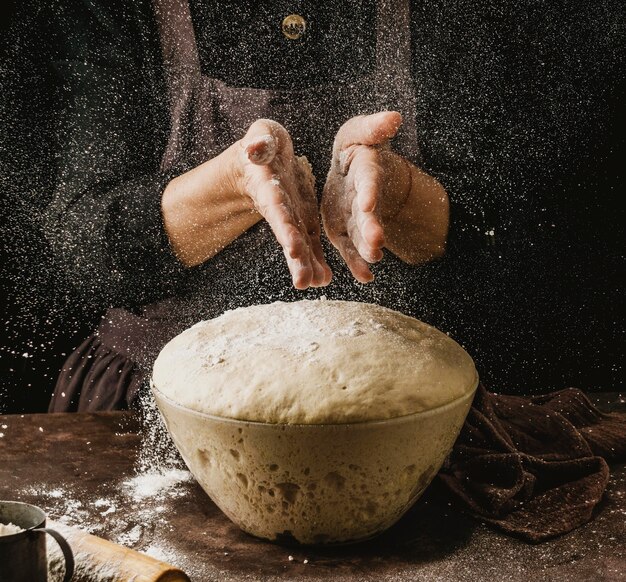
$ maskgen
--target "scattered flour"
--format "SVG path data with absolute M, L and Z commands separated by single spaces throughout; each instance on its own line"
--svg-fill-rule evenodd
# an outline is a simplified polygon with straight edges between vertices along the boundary
M 84 531 L 107 538 L 114 542 L 179 567 L 190 567 L 184 557 L 167 548 L 167 544 L 157 532 L 170 529 L 168 500 L 183 496 L 189 491 L 185 486 L 193 479 L 187 470 L 170 468 L 141 472 L 132 478 L 107 484 L 102 496 L 92 501 L 81 502 L 75 497 L 82 496 L 79 491 L 57 489 L 50 491 L 32 488 L 30 493 L 36 492 L 49 500 L 46 506 L 51 518 L 62 524 L 80 528 Z M 94 565 L 94 559 L 85 552 L 76 554 L 76 573 L 74 579 L 81 582 L 123 582 L 115 565 L 104 569 L 101 564 Z M 64 561 L 61 553 L 54 543 L 49 543 L 49 582 L 61 582 L 64 571 Z M 124 512 L 117 510 L 123 507 L 134 507 L 129 520 Z
M 170 563 L 175 562 L 177 557 L 172 551 L 161 546 L 156 544 L 152 544 L 142 551 L 147 555 L 159 560 Z
M 163 472 L 144 473 L 123 482 L 123 489 L 136 501 L 140 501 L 147 498 L 154 499 L 162 498 L 166 495 L 169 497 L 177 497 L 184 494 L 185 490 L 176 490 L 176 487 L 182 482 L 190 481 L 192 477 L 190 472 L 182 469 L 170 469 Z
M 101 509 L 105 510 L 99 513 L 101 516 L 105 516 L 115 512 L 117 508 L 115 504 L 111 500 L 102 498 L 98 499 L 94 502 L 94 507 Z
M 76 481 L 52 488 L 40 482 L 22 488 L 20 492 L 27 501 L 34 502 L 45 510 L 53 524 L 57 522 L 60 532 L 63 526 L 73 527 L 151 556 L 186 570 L 193 568 L 193 563 L 168 545 L 161 532 L 171 531 L 170 515 L 172 506 L 170 500 L 182 497 L 189 493 L 189 486 L 193 481 L 171 439 L 149 392 L 142 402 L 142 437 L 135 468 L 136 474 L 102 482 L 95 497 L 92 488 L 86 489 Z M 93 558 L 87 553 L 80 552 L 75 555 L 76 566 L 74 579 L 78 582 L 130 582 L 125 577 L 122 581 L 114 565 L 103 568 L 101 564 L 94 566 Z M 49 582 L 60 582 L 64 575 L 64 559 L 56 543 L 48 541 Z M 129 513 L 125 508 L 133 508 Z
M 129 547 L 135 546 L 139 541 L 143 533 L 143 529 L 141 525 L 135 525 L 127 532 L 125 532 L 116 537 L 116 543 Z

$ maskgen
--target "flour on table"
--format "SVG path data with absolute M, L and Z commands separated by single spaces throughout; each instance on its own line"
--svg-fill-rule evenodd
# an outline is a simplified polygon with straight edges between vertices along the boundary
M 105 516 L 115 512 L 117 510 L 116 506 L 112 501 L 108 499 L 101 498 L 94 501 L 94 506 L 100 510 L 100 515 Z
M 138 501 L 146 499 L 157 499 L 167 495 L 169 497 L 177 497 L 182 495 L 186 492 L 176 488 L 180 483 L 190 481 L 192 477 L 190 472 L 182 469 L 170 469 L 163 472 L 155 472 L 143 473 L 136 476 L 123 482 L 123 487 L 125 491 L 133 500 Z

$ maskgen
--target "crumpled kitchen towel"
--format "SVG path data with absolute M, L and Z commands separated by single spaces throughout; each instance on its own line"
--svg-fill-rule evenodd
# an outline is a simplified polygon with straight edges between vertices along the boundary
M 566 533 L 590 520 L 595 506 L 600 502 L 609 479 L 609 462 L 626 460 L 626 413 L 603 413 L 596 408 L 582 391 L 572 388 L 534 397 L 499 395 L 490 392 L 480 385 L 464 426 L 451 454 L 439 475 L 440 482 L 474 517 L 528 541 L 538 542 Z

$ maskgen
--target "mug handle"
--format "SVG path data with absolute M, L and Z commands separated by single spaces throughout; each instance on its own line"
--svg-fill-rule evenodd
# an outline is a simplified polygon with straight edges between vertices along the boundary
M 32 531 L 47 533 L 55 539 L 63 554 L 65 562 L 65 575 L 62 582 L 69 582 L 73 576 L 75 564 L 73 553 L 69 544 L 60 533 L 53 529 L 52 528 L 41 528 L 33 529 Z

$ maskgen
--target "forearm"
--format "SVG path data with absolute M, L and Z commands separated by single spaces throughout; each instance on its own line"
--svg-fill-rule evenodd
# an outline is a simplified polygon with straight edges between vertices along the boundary
M 395 156 L 395 164 L 403 165 L 410 170 L 393 172 L 399 179 L 392 185 L 400 191 L 408 191 L 405 202 L 396 214 L 383 220 L 386 248 L 405 262 L 412 264 L 421 264 L 440 257 L 444 254 L 449 226 L 449 202 L 447 194 L 442 185 L 434 178 L 399 156 Z
M 172 180 L 165 189 L 161 202 L 164 225 L 173 251 L 182 264 L 188 267 L 199 265 L 216 254 L 261 219 L 261 215 L 256 211 L 250 198 L 238 192 L 227 169 L 231 166 L 232 157 L 238 154 L 239 144 L 236 143 L 216 157 Z

